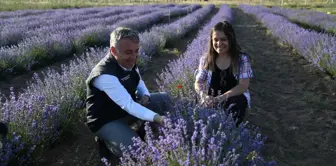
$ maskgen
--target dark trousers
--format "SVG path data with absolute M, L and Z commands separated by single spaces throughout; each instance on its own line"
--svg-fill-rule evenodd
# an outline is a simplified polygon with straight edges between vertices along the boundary
M 144 125 L 144 121 L 141 120 L 131 115 L 124 117 L 124 118 L 112 121 L 103 126 L 99 131 L 94 134 L 100 139 L 98 141 L 100 146 L 99 149 L 102 150 L 100 153 L 105 155 L 101 155 L 101 158 L 104 157 L 109 159 L 111 157 L 105 156 L 109 153 L 113 155 L 118 158 L 122 156 L 122 152 L 120 146 L 121 144 L 126 147 L 133 144 L 132 137 L 139 137 L 143 139 L 145 135 Z M 156 93 L 151 93 L 151 100 L 150 104 L 146 107 L 155 112 L 163 115 L 171 109 L 172 104 L 170 98 L 167 93 L 163 92 Z M 151 127 L 155 123 L 151 123 Z
M 247 100 L 245 96 L 242 93 L 241 95 L 230 97 L 227 102 L 226 102 L 224 106 L 225 110 L 232 104 L 236 104 L 230 108 L 227 112 L 226 111 L 227 115 L 231 113 L 232 113 L 234 121 L 236 121 L 236 126 L 238 127 L 241 122 L 243 122 L 245 115 L 246 110 L 248 106 Z

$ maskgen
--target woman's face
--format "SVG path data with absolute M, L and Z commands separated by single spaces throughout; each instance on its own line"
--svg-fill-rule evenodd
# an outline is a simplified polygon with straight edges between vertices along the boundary
M 219 55 L 226 55 L 228 53 L 229 49 L 229 42 L 225 34 L 223 33 L 225 32 L 219 31 L 214 31 L 212 37 L 213 48 L 214 48 Z

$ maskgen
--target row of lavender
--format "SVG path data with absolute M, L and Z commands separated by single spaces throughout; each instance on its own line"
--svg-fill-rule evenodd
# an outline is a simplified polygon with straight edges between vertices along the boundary
M 81 13 L 83 14 L 88 13 L 92 13 L 99 12 L 98 8 L 96 7 L 91 7 L 89 8 L 70 9 L 54 9 L 36 10 L 32 10 L 30 9 L 26 10 L 10 11 L 6 11 L 0 12 L 0 17 L 1 21 L 4 20 L 11 20 L 25 18 L 36 18 L 45 14 L 49 14 L 48 15 L 52 14 L 56 14 L 59 12 L 69 12 L 69 11 Z M 150 5 L 150 7 L 154 7 L 159 5 Z M 111 7 L 106 7 L 109 8 Z
M 17 19 L 0 20 L 0 27 L 1 31 L 0 46 L 8 46 L 15 45 L 26 39 L 31 37 L 36 36 L 41 29 L 49 30 L 49 34 L 51 31 L 50 27 L 54 26 L 58 27 L 63 24 L 72 26 L 73 24 L 77 24 L 84 21 L 88 20 L 92 20 L 96 18 L 106 18 L 123 13 L 129 12 L 133 12 L 134 8 L 129 7 L 119 8 L 114 8 L 110 8 L 96 9 L 96 11 L 77 11 L 57 12 L 50 14 L 51 13 L 46 13 L 40 16 L 28 17 Z
M 0 75 L 13 74 L 28 71 L 34 68 L 51 64 L 53 62 L 71 56 L 75 53 L 80 53 L 90 46 L 103 46 L 107 44 L 110 31 L 119 26 L 136 26 L 135 29 L 139 31 L 146 29 L 148 26 L 158 22 L 167 17 L 173 17 L 187 14 L 201 7 L 200 5 L 192 5 L 182 8 L 174 7 L 157 11 L 141 7 L 137 11 L 130 13 L 123 13 L 119 15 L 115 15 L 104 19 L 95 18 L 100 22 L 99 24 L 95 23 L 82 29 L 74 27 L 74 30 L 68 31 L 60 30 L 55 32 L 53 29 L 58 27 L 53 27 L 46 33 L 33 37 L 21 42 L 16 46 L 5 48 L 0 48 Z M 140 16 L 139 14 L 145 14 Z
M 232 13 L 228 5 L 222 5 L 219 11 L 205 27 L 198 33 L 197 37 L 188 47 L 186 52 L 182 54 L 180 58 L 174 61 L 169 63 L 167 68 L 160 76 L 160 80 L 157 80 L 157 84 L 161 86 L 159 91 L 165 91 L 170 93 L 174 99 L 175 105 L 173 111 L 168 113 L 169 120 L 165 123 L 165 127 L 160 128 L 159 135 L 153 133 L 147 123 L 146 126 L 146 144 L 138 139 L 134 141 L 134 146 L 132 150 L 124 148 L 124 157 L 121 158 L 121 165 L 204 165 L 208 166 L 241 165 L 276 165 L 275 161 L 266 162 L 260 154 L 260 151 L 266 138 L 259 133 L 258 129 L 253 129 L 249 130 L 245 128 L 246 123 L 239 126 L 239 128 L 235 128 L 231 117 L 226 115 L 223 111 L 215 109 L 200 107 L 191 102 L 194 98 L 195 94 L 192 87 L 194 80 L 193 73 L 197 68 L 200 57 L 204 54 L 208 45 L 211 28 L 218 22 L 224 20 L 232 21 Z M 172 93 L 175 89 L 179 91 L 177 94 Z M 183 95 L 183 98 L 177 97 L 178 94 Z M 182 87 L 176 88 L 177 83 Z M 103 159 L 108 166 L 110 164 Z M 137 161 L 135 164 L 134 159 Z
M 161 25 L 155 26 L 148 30 L 140 34 L 141 41 L 140 54 L 142 57 L 139 66 L 143 69 L 141 70 L 146 70 L 146 65 L 150 59 L 150 57 L 154 56 L 158 51 L 165 47 L 167 42 L 174 42 L 174 40 L 184 36 L 187 33 L 191 31 L 200 26 L 199 24 L 194 24 L 197 22 L 201 22 L 215 9 L 215 5 L 208 5 L 197 11 L 193 13 L 168 25 Z
M 291 22 L 287 19 L 281 16 L 266 12 L 258 7 L 251 6 L 247 5 L 241 5 L 238 7 L 246 13 L 254 15 L 257 19 L 267 27 L 273 35 L 277 37 L 283 42 L 292 46 L 300 55 L 304 57 L 310 62 L 315 65 L 319 69 L 328 73 L 334 77 L 336 77 L 336 37 L 328 34 L 320 33 L 313 31 L 307 30 Z
M 300 9 L 302 10 L 276 7 L 272 7 L 274 8 L 268 8 L 269 12 L 276 13 L 274 14 L 279 14 L 286 17 L 292 21 L 300 23 L 309 26 L 320 29 L 327 32 L 334 33 L 336 36 L 336 16 L 334 15 L 330 15 L 325 13 L 312 10 Z
M 167 7 L 175 7 L 170 5 L 164 5 L 157 7 L 151 7 L 154 5 L 145 5 L 141 6 L 126 6 L 108 7 L 84 9 L 71 9 L 73 10 L 65 9 L 52 11 L 39 15 L 35 15 L 28 17 L 5 19 L 0 19 L 0 31 L 2 35 L 0 37 L 0 46 L 7 46 L 14 45 L 18 44 L 22 40 L 36 36 L 42 33 L 49 33 L 57 31 L 61 29 L 66 30 L 75 29 L 79 29 L 77 24 L 86 23 L 86 24 L 81 25 L 83 29 L 88 23 L 92 22 L 92 24 L 102 24 L 102 22 L 97 22 L 97 18 L 101 19 L 103 18 L 107 18 L 107 22 L 109 17 L 123 13 L 127 13 L 132 12 L 141 8 L 146 9 L 154 9 L 158 10 Z M 177 5 L 177 7 L 187 7 L 184 5 Z M 56 25 L 57 29 L 54 29 Z
M 70 11 L 76 13 L 83 13 L 81 14 L 90 13 L 96 13 L 100 11 L 100 9 L 108 8 L 113 9 L 121 7 L 125 7 L 127 6 L 114 6 L 110 7 L 91 7 L 83 8 L 75 9 L 77 8 L 72 8 L 62 9 L 64 8 L 58 9 L 53 9 L 37 10 L 29 9 L 25 10 L 11 11 L 6 11 L 0 12 L 0 18 L 1 20 L 14 19 L 19 19 L 27 17 L 27 18 L 38 17 L 48 13 L 49 15 L 51 14 L 55 14 L 59 12 L 68 12 Z M 150 8 L 155 7 L 164 8 L 173 7 L 177 5 L 175 4 L 154 4 L 150 5 L 144 5 Z M 135 7 L 139 5 L 137 5 L 129 5 L 128 7 Z M 186 5 L 180 5 L 178 6 L 184 7 L 188 6 Z
M 2 30 L 1 40 L 2 46 L 11 45 L 18 45 L 19 48 L 22 43 L 30 42 L 29 41 L 35 38 L 45 38 L 49 35 L 54 34 L 59 34 L 72 33 L 73 31 L 77 31 L 82 30 L 93 25 L 109 25 L 114 23 L 120 19 L 119 17 L 126 19 L 130 17 L 146 14 L 160 10 L 156 8 L 146 8 L 146 6 L 142 6 L 135 8 L 131 9 L 127 7 L 123 9 L 109 9 L 101 10 L 101 12 L 93 14 L 91 13 L 76 15 L 78 14 L 73 14 L 65 19 L 63 19 L 64 15 L 61 14 L 57 15 L 52 15 L 53 19 L 47 18 L 51 16 L 41 17 L 30 22 L 25 22 L 18 24 L 6 25 Z M 11 47 L 2 47 L 5 49 Z M 18 47 L 14 46 L 13 46 L 14 49 Z
M 94 49 L 86 53 L 86 56 L 82 56 L 71 62 L 69 66 L 62 66 L 61 73 L 51 70 L 47 71 L 44 75 L 45 78 L 42 82 L 37 75 L 34 81 L 29 87 L 17 96 L 13 95 L 3 103 L 0 103 L 0 109 L 4 111 L 0 115 L 0 120 L 5 121 L 9 123 L 10 130 L 13 134 L 5 145 L 4 152 L 0 153 L 0 161 L 6 163 L 15 156 L 15 152 L 29 149 L 31 145 L 36 145 L 39 147 L 42 145 L 47 146 L 59 138 L 60 134 L 66 130 L 70 130 L 81 120 L 84 113 L 81 109 L 86 96 L 84 82 L 93 67 L 102 57 L 106 55 L 108 48 Z M 206 16 L 214 9 L 215 5 L 209 5 L 186 16 L 185 17 L 165 26 L 159 26 L 168 31 L 173 28 L 178 24 L 184 25 L 187 23 L 191 24 L 186 28 L 190 30 L 200 25 L 200 21 L 205 20 Z M 138 19 L 138 22 L 128 26 L 135 29 L 141 24 L 147 24 Z M 146 41 L 154 44 L 155 39 L 151 40 Z M 30 156 L 24 156 L 20 159 L 27 161 L 25 157 Z M 152 15 L 152 19 L 155 19 L 156 15 Z M 140 37 L 146 37 L 143 33 Z M 32 146 L 32 152 L 36 149 Z M 181 38 L 182 34 L 175 39 Z M 154 29 L 152 33 L 156 33 Z M 139 59 L 143 59 L 142 55 Z M 16 135 L 21 135 L 21 138 Z M 193 20 L 191 23 L 189 20 Z

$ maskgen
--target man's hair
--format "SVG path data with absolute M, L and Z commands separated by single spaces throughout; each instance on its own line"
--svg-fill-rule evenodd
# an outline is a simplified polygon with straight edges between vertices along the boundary
M 119 41 L 126 38 L 132 40 L 134 42 L 139 43 L 140 40 L 139 37 L 138 33 L 134 30 L 130 28 L 124 27 L 118 27 L 111 33 L 110 38 L 110 47 L 114 46 L 114 47 L 118 48 Z

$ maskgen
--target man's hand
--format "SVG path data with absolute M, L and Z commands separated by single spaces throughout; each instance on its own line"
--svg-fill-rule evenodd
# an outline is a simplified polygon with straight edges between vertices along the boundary
M 149 104 L 149 100 L 150 100 L 149 96 L 145 95 L 143 96 L 142 96 L 139 102 L 141 105 L 146 106 Z
M 158 114 L 156 114 L 153 119 L 153 121 L 158 123 L 162 125 L 164 125 L 164 120 L 167 118 L 165 116 L 161 116 Z

